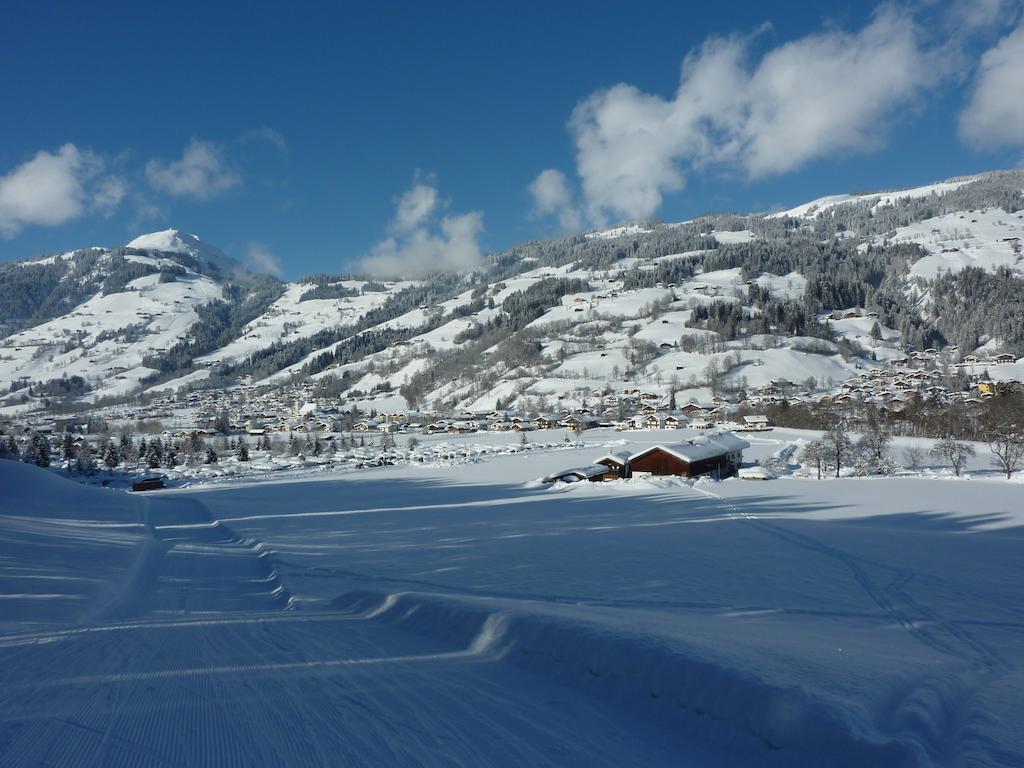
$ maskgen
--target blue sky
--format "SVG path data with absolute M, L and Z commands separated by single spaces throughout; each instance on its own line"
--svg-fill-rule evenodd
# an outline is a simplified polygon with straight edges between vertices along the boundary
M 288 277 L 369 266 L 385 272 L 424 265 L 465 269 L 484 253 L 527 239 L 653 214 L 671 222 L 709 211 L 770 209 L 830 193 L 914 185 L 956 175 L 1019 165 L 1024 155 L 1024 34 L 1018 0 L 869 5 L 822 2 L 685 4 L 681 3 L 385 3 L 331 7 L 254 3 L 103 4 L 45 3 L 10 5 L 0 26 L 0 88 L 5 118 L 0 123 L 0 261 L 95 244 L 116 246 L 146 231 L 176 226 Z

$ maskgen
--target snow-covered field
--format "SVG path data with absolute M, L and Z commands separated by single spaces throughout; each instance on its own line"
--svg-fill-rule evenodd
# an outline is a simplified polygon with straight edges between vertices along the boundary
M 1020 765 L 1024 760 L 1023 597 L 1024 484 L 996 480 L 976 471 L 971 480 L 917 478 L 687 482 L 674 478 L 542 486 L 534 479 L 558 468 L 588 464 L 602 453 L 660 441 L 665 433 L 596 433 L 587 445 L 562 451 L 494 457 L 480 462 L 245 480 L 139 495 L 79 486 L 23 465 L 0 461 L 3 618 L 0 624 L 0 765 Z M 749 458 L 766 457 L 800 440 L 798 432 L 750 436 Z

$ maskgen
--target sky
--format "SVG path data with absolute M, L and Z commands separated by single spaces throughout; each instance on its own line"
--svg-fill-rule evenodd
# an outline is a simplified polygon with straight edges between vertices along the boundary
M 1024 165 L 1024 0 L 924 0 L 892 3 L 802 2 L 630 3 L 590 2 L 299 4 L 194 2 L 7 4 L 0 30 L 0 262 L 94 245 L 121 246 L 141 233 L 173 227 L 193 233 L 252 266 L 292 280 L 305 274 L 367 271 L 384 275 L 472 269 L 486 253 L 529 240 L 651 217 L 678 222 L 706 212 L 778 210 L 827 194 L 914 186 L 954 176 Z

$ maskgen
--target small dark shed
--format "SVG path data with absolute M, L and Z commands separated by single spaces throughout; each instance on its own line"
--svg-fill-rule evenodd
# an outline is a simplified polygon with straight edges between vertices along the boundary
M 152 490 L 161 489 L 165 487 L 165 483 L 163 477 L 145 477 L 133 481 L 132 488 L 133 492 L 147 491 Z

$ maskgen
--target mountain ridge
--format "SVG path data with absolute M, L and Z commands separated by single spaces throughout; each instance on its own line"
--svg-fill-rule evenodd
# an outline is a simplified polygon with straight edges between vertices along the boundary
M 481 392 L 500 392 L 497 401 L 584 388 L 572 381 L 620 382 L 626 371 L 665 384 L 670 377 L 715 386 L 707 371 L 727 356 L 750 357 L 752 338 L 766 336 L 798 357 L 777 366 L 780 377 L 802 366 L 828 379 L 851 373 L 861 361 L 882 361 L 927 344 L 961 348 L 960 353 L 1017 348 L 1021 341 L 1009 318 L 989 321 L 999 307 L 1015 312 L 1013 294 L 1024 268 L 1019 246 L 1024 235 L 1024 172 L 1005 171 L 958 178 L 908 190 L 822 198 L 776 214 L 715 214 L 676 224 L 642 223 L 524 244 L 490 255 L 484 268 L 471 274 L 384 281 L 323 275 L 287 283 L 250 272 L 199 237 L 173 229 L 141 235 L 119 249 L 94 248 L 0 266 L 0 288 L 17 288 L 19 271 L 33 265 L 52 294 L 38 299 L 35 323 L 14 328 L 0 339 L 0 388 L 10 393 L 0 408 L 25 406 L 24 389 L 69 377 L 81 377 L 80 404 L 143 394 L 149 387 L 229 385 L 240 380 L 279 385 L 297 378 L 341 377 L 340 391 L 387 391 L 407 405 L 438 402 L 455 406 L 476 404 Z M 805 337 L 817 339 L 845 362 L 823 367 L 799 349 Z M 867 327 L 839 328 L 826 315 L 855 306 L 872 321 Z M 966 308 L 957 296 L 969 276 L 969 290 L 1000 298 L 997 306 Z M 617 366 L 582 366 L 572 361 L 599 348 Z M 735 368 L 762 368 L 769 363 L 763 354 Z M 676 354 L 696 355 L 671 366 L 659 358 Z

